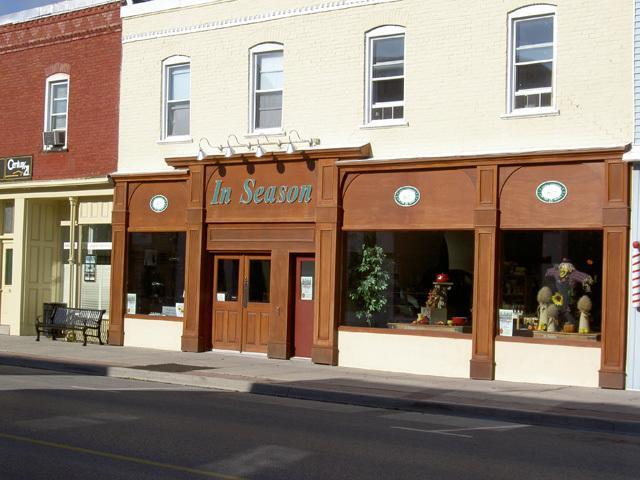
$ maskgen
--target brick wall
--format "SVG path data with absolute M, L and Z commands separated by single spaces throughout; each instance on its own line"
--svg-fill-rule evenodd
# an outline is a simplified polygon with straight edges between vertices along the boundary
M 33 155 L 33 178 L 37 180 L 92 177 L 104 175 L 115 170 L 117 157 L 118 108 L 121 53 L 121 26 L 118 2 L 13 25 L 0 26 L 0 89 L 2 101 L 0 112 L 0 157 L 23 155 Z M 44 127 L 46 77 L 56 73 L 67 73 L 70 77 L 68 112 L 68 152 L 42 152 L 42 134 Z

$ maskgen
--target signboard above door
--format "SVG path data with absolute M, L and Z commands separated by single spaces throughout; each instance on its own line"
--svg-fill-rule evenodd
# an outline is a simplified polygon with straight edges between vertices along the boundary
M 32 156 L 19 156 L 17 157 L 8 157 L 0 159 L 0 181 L 28 180 L 32 178 Z

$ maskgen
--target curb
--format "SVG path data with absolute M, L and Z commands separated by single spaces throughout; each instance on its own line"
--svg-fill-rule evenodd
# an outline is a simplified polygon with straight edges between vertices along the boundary
M 307 387 L 301 387 L 264 382 L 219 377 L 209 377 L 176 373 L 159 372 L 123 367 L 57 360 L 39 357 L 0 353 L 0 364 L 12 366 L 109 377 L 196 387 L 219 390 L 333 403 L 356 405 L 368 407 L 436 414 L 446 414 L 462 416 L 488 418 L 540 426 L 567 428 L 611 433 L 640 434 L 640 422 L 573 414 L 565 415 L 512 408 L 508 409 L 488 406 L 470 405 L 423 400 L 411 400 L 402 398 L 369 394 L 360 394 Z

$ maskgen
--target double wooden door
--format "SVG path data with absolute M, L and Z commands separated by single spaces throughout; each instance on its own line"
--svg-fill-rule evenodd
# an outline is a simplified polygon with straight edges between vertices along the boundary
M 214 261 L 214 285 L 212 339 L 213 348 L 242 351 L 266 353 L 267 349 L 271 311 L 270 296 L 270 282 L 271 262 L 270 257 L 257 255 L 217 255 Z

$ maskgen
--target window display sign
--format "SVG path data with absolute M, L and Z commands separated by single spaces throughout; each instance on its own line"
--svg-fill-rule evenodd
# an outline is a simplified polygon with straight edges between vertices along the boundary
M 499 309 L 499 334 L 502 336 L 513 336 L 513 319 L 514 311 L 511 309 Z
M 0 159 L 1 172 L 0 181 L 9 181 L 16 180 L 31 179 L 32 175 L 32 156 L 21 156 L 19 157 L 9 157 Z
M 137 296 L 135 293 L 128 293 L 127 296 L 127 313 L 130 314 L 135 314 L 136 312 Z
M 84 282 L 96 282 L 96 265 L 97 257 L 94 255 L 87 255 L 85 259 L 84 272 Z

